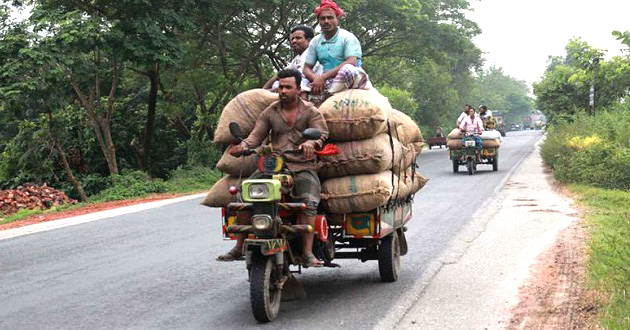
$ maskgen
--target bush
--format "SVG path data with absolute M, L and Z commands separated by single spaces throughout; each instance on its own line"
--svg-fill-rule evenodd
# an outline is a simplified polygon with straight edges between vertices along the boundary
M 102 191 L 96 195 L 90 198 L 90 202 L 101 202 L 134 198 L 142 197 L 154 193 L 161 193 L 167 191 L 168 186 L 162 179 L 151 179 L 147 173 L 140 171 L 132 171 L 124 173 L 121 175 L 113 175 L 110 177 L 112 184 L 110 187 Z
M 627 168 L 630 163 L 630 112 L 622 105 L 608 112 L 601 112 L 592 117 L 583 113 L 579 114 L 573 122 L 563 121 L 555 125 L 549 129 L 547 138 L 541 149 L 541 154 L 545 163 L 554 169 L 554 176 L 562 182 L 584 184 L 604 188 L 630 190 L 630 172 Z
M 171 177 L 167 182 L 170 192 L 184 192 L 208 190 L 213 186 L 215 182 L 221 178 L 223 174 L 220 171 L 211 169 L 207 167 L 197 166 L 188 166 L 184 167 L 181 167 L 175 170 L 171 173 Z

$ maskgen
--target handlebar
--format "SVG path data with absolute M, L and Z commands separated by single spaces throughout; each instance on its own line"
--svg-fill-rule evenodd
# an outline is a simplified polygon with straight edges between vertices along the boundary
M 288 149 L 290 150 L 286 150 L 282 151 L 279 153 L 281 156 L 287 154 L 302 154 L 304 150 L 300 149 Z M 258 153 L 258 149 L 243 149 L 241 156 L 247 156 Z

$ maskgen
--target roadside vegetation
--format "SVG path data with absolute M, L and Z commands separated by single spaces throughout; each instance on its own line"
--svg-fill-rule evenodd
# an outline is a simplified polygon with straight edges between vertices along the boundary
M 549 120 L 546 140 L 540 149 L 544 162 L 553 169 L 554 177 L 561 182 L 566 183 L 586 210 L 584 215 L 589 233 L 587 271 L 587 284 L 598 293 L 598 322 L 601 327 L 607 329 L 630 329 L 630 291 L 627 286 L 630 276 L 630 158 L 630 104 L 627 99 L 630 94 L 630 55 L 614 57 L 604 61 L 604 51 L 593 48 L 579 39 L 574 39 L 567 44 L 565 57 L 552 57 L 543 79 L 534 86 L 538 106 L 545 114 Z M 620 41 L 630 47 L 630 32 L 613 32 Z M 592 86 L 595 90 L 593 103 L 589 95 Z
M 206 191 L 211 185 L 223 176 L 219 170 L 210 170 L 204 167 L 196 167 L 192 168 L 181 168 L 173 171 L 171 179 L 165 180 L 149 177 L 145 172 L 139 171 L 124 173 L 121 175 L 110 176 L 106 182 L 98 181 L 106 187 L 89 197 L 87 201 L 74 204 L 60 205 L 47 210 L 33 209 L 34 210 L 23 209 L 14 214 L 6 215 L 0 214 L 0 224 L 14 222 L 35 215 L 47 214 L 71 210 L 84 207 L 90 204 L 107 202 L 120 200 L 137 199 L 158 194 L 183 194 Z

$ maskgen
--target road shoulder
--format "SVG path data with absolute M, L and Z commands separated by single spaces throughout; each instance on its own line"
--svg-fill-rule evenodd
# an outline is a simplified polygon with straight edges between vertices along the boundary
M 511 309 L 519 303 L 519 289 L 530 275 L 530 269 L 538 256 L 555 242 L 559 233 L 577 220 L 579 215 L 570 199 L 555 190 L 542 163 L 537 145 L 536 149 L 509 178 L 495 199 L 483 207 L 483 211 L 475 215 L 472 225 L 461 233 L 448 254 L 442 256 L 443 267 L 433 278 L 415 303 L 397 325 L 396 329 L 504 329 L 510 324 Z

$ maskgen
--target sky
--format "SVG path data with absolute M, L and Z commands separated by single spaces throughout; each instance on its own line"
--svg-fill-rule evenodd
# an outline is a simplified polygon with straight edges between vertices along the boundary
M 621 49 L 628 49 L 611 35 L 613 30 L 624 31 L 630 30 L 630 0 L 601 0 L 595 1 L 571 0 L 471 0 L 472 11 L 465 16 L 478 24 L 483 32 L 473 40 L 484 54 L 486 68 L 492 66 L 501 67 L 506 74 L 529 83 L 540 80 L 547 66 L 547 60 L 550 55 L 565 56 L 565 47 L 570 39 L 579 37 L 593 47 L 608 50 L 606 58 L 622 54 Z

